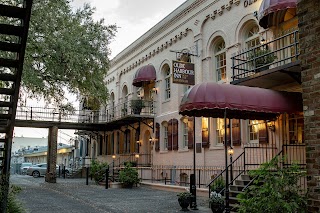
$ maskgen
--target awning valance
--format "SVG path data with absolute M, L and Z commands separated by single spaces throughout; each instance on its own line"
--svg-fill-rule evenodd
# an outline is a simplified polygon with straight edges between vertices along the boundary
M 292 113 L 302 111 L 302 97 L 300 93 L 294 93 L 280 92 L 272 90 L 253 87 L 239 86 L 227 84 L 219 84 L 211 82 L 203 82 L 205 83 L 198 84 L 191 88 L 185 93 L 180 105 L 179 113 L 183 115 L 199 117 L 203 116 L 206 117 L 218 117 L 223 118 L 225 110 L 227 110 L 227 118 L 247 119 L 268 120 L 274 120 L 279 114 L 287 112 L 288 113 Z
M 260 6 L 258 13 L 258 17 L 259 25 L 265 29 L 274 25 L 275 25 L 275 23 L 283 21 L 286 10 L 290 8 L 296 8 L 297 6 L 297 0 L 263 0 Z M 291 14 L 294 15 L 296 14 Z
M 146 65 L 137 70 L 132 84 L 137 87 L 141 87 L 143 84 L 144 83 L 149 83 L 156 80 L 156 71 L 153 65 Z

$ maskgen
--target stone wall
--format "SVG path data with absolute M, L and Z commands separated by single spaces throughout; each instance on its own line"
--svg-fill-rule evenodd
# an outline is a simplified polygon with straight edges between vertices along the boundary
M 308 212 L 320 212 L 320 124 L 320 69 L 320 4 L 319 0 L 298 0 L 298 7 L 300 46 L 300 57 L 302 68 L 302 79 L 303 101 L 305 121 L 305 141 L 307 145 L 307 154 L 306 154 L 308 182 L 307 182 L 309 191 L 308 206 Z

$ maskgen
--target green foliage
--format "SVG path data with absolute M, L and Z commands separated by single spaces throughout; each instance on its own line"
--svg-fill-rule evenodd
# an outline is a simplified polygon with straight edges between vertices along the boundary
M 9 189 L 7 204 L 7 210 L 6 208 L 7 213 L 23 213 L 25 212 L 21 205 L 16 199 L 16 195 L 22 190 L 21 187 L 15 185 L 11 185 Z M 0 198 L 3 199 L 4 194 L 6 190 L 4 190 L 4 186 L 2 186 L 1 189 Z
M 216 191 L 214 192 L 220 193 L 220 192 L 225 186 L 225 179 L 224 181 L 223 177 L 220 177 L 216 179 L 211 186 L 211 191 Z
M 214 191 L 212 191 L 210 195 L 209 202 L 211 204 L 216 204 L 223 205 L 224 203 L 224 199 L 221 194 Z
M 275 213 L 273 212 L 288 213 L 293 213 L 297 212 L 301 213 L 306 212 L 306 208 L 307 202 L 306 195 L 298 185 L 298 180 L 305 175 L 299 168 L 298 165 L 293 165 L 287 168 L 281 168 L 278 158 L 275 158 L 264 164 L 257 170 L 249 172 L 252 177 L 257 177 L 254 182 L 243 194 L 239 194 L 238 197 L 240 202 L 240 206 L 238 212 L 243 213 L 254 212 Z
M 108 163 L 106 162 L 100 162 L 96 160 L 92 160 L 90 168 L 90 174 L 94 179 L 96 183 L 97 183 L 104 180 L 105 178 L 106 169 L 108 168 Z
M 193 194 L 189 192 L 181 192 L 177 194 L 179 200 L 180 199 L 189 199 L 193 197 Z
M 108 98 L 108 91 L 106 85 L 103 80 L 108 70 L 110 61 L 109 62 L 110 50 L 109 45 L 117 31 L 116 25 L 105 25 L 103 19 L 97 21 L 93 20 L 94 8 L 87 4 L 73 11 L 69 0 L 34 0 L 33 4 L 26 51 L 22 81 L 23 91 L 27 91 L 28 95 L 32 97 L 43 97 L 49 102 L 63 103 L 65 90 L 73 94 L 80 94 L 84 96 L 96 97 L 100 102 L 100 104 L 104 104 Z M 5 4 L 15 5 L 19 4 L 20 0 L 3 0 Z M 11 38 L 7 36 L 5 41 L 13 42 L 15 38 Z M 0 56 L 6 53 L 0 52 Z M 17 22 L 17 20 L 12 20 L 12 22 Z M 4 21 L 0 19 L 0 23 Z
M 271 52 L 269 49 L 261 48 L 263 49 L 255 49 L 251 52 L 249 54 L 248 59 L 252 61 L 249 62 L 251 66 L 260 67 L 266 64 L 272 63 L 276 58 L 277 60 L 277 56 L 272 53 Z
M 131 107 L 134 108 L 140 108 L 141 109 L 145 107 L 144 101 L 140 99 L 134 99 L 136 100 L 131 100 Z
M 119 172 L 119 180 L 122 184 L 127 185 L 131 185 L 136 184 L 140 182 L 140 180 L 138 176 L 138 172 L 137 169 L 132 167 L 130 163 L 126 164 L 124 169 Z

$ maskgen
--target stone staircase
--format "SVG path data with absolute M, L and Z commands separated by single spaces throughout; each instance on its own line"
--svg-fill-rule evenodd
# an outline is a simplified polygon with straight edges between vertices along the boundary
M 242 191 L 250 182 L 252 180 L 249 175 L 241 175 L 239 179 L 235 180 L 231 186 L 230 184 L 229 193 L 229 200 L 230 204 L 231 212 L 237 212 L 237 206 L 239 203 L 237 198 L 236 198 L 238 194 L 243 193 L 243 191 Z

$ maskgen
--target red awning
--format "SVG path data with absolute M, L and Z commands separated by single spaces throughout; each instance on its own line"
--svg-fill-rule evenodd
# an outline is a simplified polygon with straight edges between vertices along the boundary
M 153 65 L 146 65 L 137 70 L 132 84 L 137 87 L 141 87 L 143 84 L 144 83 L 149 83 L 156 80 L 156 71 Z
M 196 85 L 190 89 L 185 93 L 180 105 L 179 113 L 183 115 L 199 117 L 203 116 L 206 117 L 224 117 L 224 111 L 227 110 L 227 118 L 249 119 L 266 120 L 273 120 L 280 114 L 285 112 L 292 113 L 302 111 L 302 97 L 301 93 L 294 93 L 280 92 L 272 90 L 253 87 L 239 86 L 227 84 L 219 84 L 211 82 L 206 82 Z
M 278 22 L 284 21 L 283 20 L 284 16 L 287 9 L 292 8 L 296 8 L 297 6 L 297 0 L 263 0 L 260 6 L 258 13 L 258 17 L 259 25 L 265 29 L 274 25 Z

